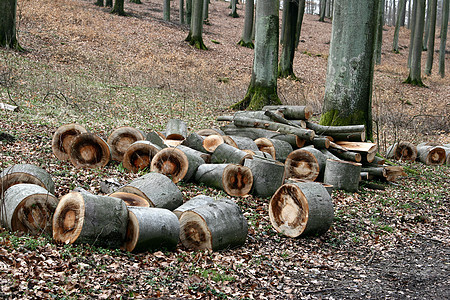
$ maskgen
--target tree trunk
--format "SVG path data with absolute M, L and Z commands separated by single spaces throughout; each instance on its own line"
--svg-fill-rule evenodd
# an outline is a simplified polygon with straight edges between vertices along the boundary
M 191 26 L 192 18 L 192 10 L 193 0 L 186 0 L 186 23 L 190 25 L 188 26 Z
M 199 166 L 195 175 L 195 181 L 206 185 L 212 187 L 224 190 L 229 196 L 243 196 L 249 194 L 253 181 L 252 173 L 249 168 L 240 165 L 232 164 L 204 164 Z
M 185 15 L 184 4 L 184 0 L 179 0 L 179 14 L 180 24 L 185 24 Z
M 231 106 L 234 109 L 242 109 L 257 110 L 266 105 L 275 104 L 282 104 L 277 94 L 278 49 L 279 45 L 279 0 L 258 0 L 256 8 L 256 31 L 254 57 L 252 72 L 252 77 L 246 95 L 243 100 Z
M 393 43 L 393 51 L 397 53 L 399 53 L 398 46 L 398 41 L 400 28 L 402 21 L 402 17 L 404 17 L 404 12 L 406 0 L 400 0 L 399 5 L 399 13 L 398 13 L 396 22 L 395 27 Z
M 446 160 L 446 152 L 444 148 L 435 146 L 419 145 L 417 147 L 418 154 L 417 157 L 418 160 L 427 165 L 443 165 Z
M 243 165 L 245 160 L 251 158 L 251 155 L 246 152 L 224 143 L 223 143 L 216 148 L 211 157 L 211 163 L 216 164 L 220 164 L 229 163 L 234 164 Z
M 203 146 L 204 141 L 204 137 L 203 137 L 196 133 L 190 133 L 187 137 L 182 143 L 181 145 L 189 147 L 193 149 L 204 153 L 208 153 L 208 152 Z
M 431 75 L 431 73 L 433 62 L 434 54 L 435 34 L 436 24 L 437 4 L 437 0 L 429 0 L 430 2 L 430 6 L 431 6 L 430 10 L 429 33 L 427 50 L 427 58 L 425 70 L 425 74 L 427 75 Z
M 379 0 L 377 15 L 376 35 L 374 45 L 375 43 L 374 53 L 375 64 L 379 65 L 381 64 L 382 44 L 383 36 L 383 27 L 384 23 L 383 21 L 384 15 L 384 11 L 383 9 L 385 0 Z
M 124 242 L 127 229 L 128 217 L 128 209 L 124 202 L 120 199 L 107 196 L 99 196 L 87 193 L 71 192 L 62 197 L 55 211 L 53 219 L 53 238 L 57 243 L 71 244 L 75 242 L 112 248 L 120 248 Z
M 16 16 L 17 0 L 2 0 L 0 3 L 0 47 L 4 47 L 9 48 L 16 50 L 22 51 L 23 49 L 19 44 L 17 39 L 16 28 Z
M 142 207 L 148 207 L 150 206 L 147 200 L 140 196 L 131 193 L 121 192 L 115 192 L 110 194 L 107 196 L 118 198 L 124 201 L 127 206 Z
M 177 119 L 170 119 L 167 124 L 166 127 L 166 139 L 171 140 L 185 140 L 188 134 L 187 125 L 184 121 Z
M 115 0 L 113 8 L 111 12 L 112 14 L 116 14 L 120 16 L 124 16 L 126 15 L 124 11 L 124 0 Z
M 167 208 L 165 209 L 173 210 L 178 207 L 183 203 L 183 197 L 181 192 L 171 179 L 162 174 L 151 172 L 132 181 L 128 184 L 118 189 L 116 192 L 123 192 L 135 194 L 146 199 L 151 207 Z
M 400 142 L 394 144 L 389 147 L 386 151 L 386 158 L 394 158 L 395 160 L 410 161 L 415 161 L 417 157 L 417 147 L 413 144 L 409 142 L 404 141 L 400 141 Z
M 206 24 L 210 24 L 208 18 L 209 20 L 209 6 L 210 0 L 203 0 L 203 22 Z
M 170 0 L 163 0 L 163 20 L 169 22 L 170 20 Z
M 231 0 L 231 13 L 229 15 L 234 18 L 238 18 L 240 16 L 237 13 L 237 0 Z
M 223 249 L 228 249 L 240 246 L 245 243 L 248 231 L 247 221 L 238 205 L 229 200 L 222 200 L 211 203 L 183 212 L 180 218 L 180 240 L 185 247 L 195 250 L 203 250 L 207 249 L 215 251 Z
M 297 24 L 298 12 L 298 3 L 294 1 L 290 0 L 285 0 L 284 4 L 283 9 L 286 13 L 286 17 L 283 34 L 283 45 L 279 64 L 278 69 L 278 77 L 283 78 L 289 78 L 296 79 L 293 69 L 293 65 L 295 53 L 295 47 L 296 41 L 295 36 Z
M 278 161 L 283 162 L 285 161 L 287 157 L 293 150 L 292 146 L 287 142 L 280 140 L 274 139 L 260 138 L 255 140 L 256 145 L 257 145 L 259 150 L 263 152 L 269 153 L 272 157 Z
M 98 0 L 93 4 L 100 7 L 103 7 L 104 5 L 104 1 L 102 0 Z
M 37 166 L 29 164 L 17 164 L 10 167 L 5 168 L 0 174 L 0 191 L 6 191 L 10 187 L 16 184 L 25 183 L 33 184 L 38 185 L 48 190 L 51 194 L 55 194 L 55 185 L 52 179 L 50 174 L 45 170 Z
M 82 133 L 86 133 L 87 131 L 83 126 L 76 124 L 67 124 L 58 128 L 53 135 L 52 140 L 52 150 L 54 155 L 60 160 L 64 161 L 69 160 L 69 156 L 70 146 L 74 138 L 78 135 Z
M 160 249 L 174 249 L 178 243 L 180 231 L 180 225 L 177 216 L 172 212 L 166 209 L 145 207 L 128 207 L 129 215 L 129 220 L 127 228 L 125 243 L 120 249 L 131 252 L 139 252 L 150 251 Z
M 323 113 L 319 124 L 337 126 L 363 124 L 366 129 L 366 136 L 370 141 L 373 137 L 372 128 L 372 96 L 374 37 L 377 22 L 376 13 L 379 0 L 362 1 L 352 0 L 336 0 L 334 10 L 331 44 L 325 90 Z
M 52 230 L 52 217 L 58 203 L 58 199 L 45 188 L 35 184 L 24 183 L 20 184 L 16 184 L 8 189 L 4 194 L 1 210 L 2 212 L 1 216 L 3 226 L 12 231 L 19 231 L 33 235 L 51 234 Z
M 110 147 L 111 151 L 111 159 L 121 162 L 125 153 L 130 146 L 132 144 L 137 141 L 141 140 L 145 140 L 144 134 L 140 131 L 132 127 L 124 126 L 116 129 L 107 137 L 107 142 Z
M 324 176 L 324 183 L 333 185 L 334 189 L 347 191 L 352 192 L 356 192 L 358 189 L 360 179 L 361 165 L 360 163 L 338 160 L 340 161 L 332 160 L 328 159 L 326 164 Z
M 412 49 L 411 56 L 411 62 L 409 75 L 405 82 L 414 85 L 420 86 L 424 86 L 421 77 L 421 66 L 422 46 L 424 27 L 425 1 L 426 0 L 416 0 L 417 4 L 417 11 L 416 9 L 414 36 Z
M 305 0 L 299 0 L 298 7 L 298 13 L 296 29 L 295 40 L 295 48 L 297 48 L 299 44 L 300 40 L 302 24 L 303 22 L 303 18 L 305 10 Z
M 298 182 L 294 183 L 285 184 L 278 189 L 271 199 L 269 205 L 269 216 L 272 226 L 279 232 L 289 237 L 294 237 L 310 235 L 313 236 L 325 233 L 331 226 L 334 216 L 333 202 L 329 194 L 326 189 L 322 184 L 314 182 Z
M 203 26 L 203 2 L 208 0 L 192 0 L 192 13 L 191 17 L 190 28 L 188 36 L 185 40 L 191 45 L 198 49 L 207 50 L 207 47 L 204 45 L 202 36 Z
M 320 3 L 319 22 L 323 22 L 325 21 L 325 17 L 326 9 L 327 0 L 321 0 Z
M 404 0 L 406 1 L 403 1 L 403 6 L 400 8 L 399 6 L 399 15 L 400 13 L 400 9 L 402 13 L 401 12 L 400 26 L 404 27 L 405 25 L 406 15 L 406 11 L 407 1 L 409 0 Z M 403 0 L 401 0 L 399 0 L 401 1 Z
M 253 175 L 253 185 L 251 193 L 256 196 L 264 198 L 272 196 L 279 187 L 283 184 L 284 180 L 284 164 L 272 159 L 269 159 L 255 155 L 252 159 L 246 159 L 244 165 L 250 169 Z
M 423 39 L 422 45 L 423 47 L 423 51 L 427 51 L 427 49 L 429 37 L 430 24 L 432 12 L 432 2 L 435 0 L 426 0 L 426 10 L 425 21 Z
M 445 57 L 446 49 L 447 33 L 449 17 L 449 10 L 450 0 L 442 0 L 444 1 L 442 5 L 442 13 L 441 28 L 440 35 L 441 39 L 440 43 L 439 60 L 439 73 L 442 79 L 445 75 Z
M 412 11 L 410 12 L 411 16 L 410 18 L 411 22 L 410 29 L 410 40 L 409 47 L 408 64 L 409 69 L 411 66 L 411 62 L 412 54 L 414 46 L 414 41 L 415 31 L 416 25 L 415 27 L 416 19 L 416 15 L 418 3 L 419 0 L 410 0 L 414 2 L 413 3 Z
M 113 0 L 105 0 L 105 6 L 108 7 L 112 7 L 113 5 Z
M 179 207 L 173 211 L 175 215 L 179 218 L 180 218 L 182 213 L 186 211 L 191 210 L 198 207 L 212 203 L 218 201 L 213 198 L 205 195 L 197 195 L 187 201 Z
M 150 167 L 151 162 L 153 158 L 161 149 L 161 148 L 155 145 L 148 141 L 137 141 L 129 146 L 123 157 L 122 163 L 124 168 L 133 173 L 136 173 L 140 171 Z
M 111 158 L 111 152 L 109 146 L 103 139 L 96 135 L 92 133 L 83 133 L 74 137 L 73 141 L 70 145 L 70 149 L 69 154 L 71 163 L 77 168 L 101 168 L 107 165 Z

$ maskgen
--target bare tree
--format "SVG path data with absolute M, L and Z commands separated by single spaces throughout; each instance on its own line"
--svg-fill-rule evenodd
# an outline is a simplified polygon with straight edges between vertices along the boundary
M 429 29 L 428 27 L 429 32 L 428 34 L 427 59 L 425 69 L 425 74 L 427 75 L 431 75 L 432 66 L 433 62 L 434 55 L 435 33 L 436 24 L 437 4 L 437 0 L 429 0 L 430 6 L 430 12 Z
M 296 79 L 293 69 L 293 64 L 295 52 L 296 36 L 296 32 L 298 13 L 298 2 L 294 0 L 285 0 L 283 8 L 286 12 L 286 17 L 284 29 L 283 34 L 284 34 L 283 41 L 284 41 L 282 49 L 281 56 L 278 69 L 278 76 L 282 78 L 290 77 Z
M 405 82 L 414 85 L 420 86 L 424 86 L 421 77 L 421 61 L 423 36 L 424 28 L 424 20 L 426 7 L 425 0 L 416 0 L 417 4 L 416 12 L 415 14 L 413 43 L 410 60 L 410 66 L 409 75 Z
M 185 40 L 198 49 L 207 50 L 207 47 L 204 45 L 202 37 L 203 27 L 203 2 L 208 0 L 192 0 L 192 12 L 191 19 L 190 28 L 188 36 Z
M 442 78 L 444 78 L 445 74 L 445 52 L 447 37 L 447 31 L 449 19 L 449 0 L 443 0 L 442 11 L 441 29 L 440 34 L 441 37 L 439 57 L 439 73 Z
M 23 49 L 19 44 L 17 39 L 16 26 L 16 18 L 17 0 L 2 0 L 0 3 L 0 46 L 22 51 Z
M 252 38 L 252 34 L 254 19 L 254 0 L 246 0 L 245 5 L 245 16 L 243 34 L 241 39 L 238 43 L 239 45 L 253 49 L 254 48 L 254 44 Z

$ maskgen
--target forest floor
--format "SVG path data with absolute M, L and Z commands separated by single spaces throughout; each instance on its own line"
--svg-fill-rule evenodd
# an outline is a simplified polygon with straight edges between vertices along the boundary
M 174 251 L 134 254 L 87 245 L 56 245 L 49 237 L 43 236 L 37 238 L 4 231 L 0 232 L 0 298 L 55 298 L 59 299 L 92 298 L 178 298 L 279 299 L 297 298 L 306 299 L 450 299 L 450 254 L 449 250 L 450 170 L 448 166 L 429 167 L 419 163 L 402 163 L 408 175 L 391 184 L 382 183 L 386 190 L 373 190 L 363 186 L 357 193 L 332 192 L 335 214 L 333 226 L 323 236 L 293 239 L 284 237 L 272 228 L 268 214 L 268 200 L 251 196 L 233 198 L 241 207 L 250 224 L 247 242 L 240 248 L 217 252 L 191 251 L 181 245 Z M 100 181 L 114 177 L 123 185 L 139 175 L 125 172 L 116 161 L 101 169 L 77 170 L 68 162 L 58 161 L 51 152 L 51 136 L 60 125 L 75 122 L 105 138 L 116 127 L 128 125 L 145 131 L 162 130 L 170 117 L 186 120 L 191 131 L 218 125 L 215 119 L 218 115 L 230 113 L 229 105 L 243 98 L 250 80 L 254 50 L 237 46 L 243 27 L 243 7 L 239 5 L 240 19 L 229 18 L 228 3 L 211 1 L 209 24 L 204 26 L 204 39 L 208 51 L 195 50 L 184 41 L 188 33 L 188 26 L 178 24 L 178 2 L 172 3 L 171 22 L 162 21 L 162 1 L 144 0 L 142 5 L 125 2 L 126 17 L 111 15 L 109 9 L 94 6 L 92 1 L 19 0 L 19 40 L 27 53 L 0 50 L 0 102 L 19 106 L 19 112 L 0 111 L 0 130 L 16 137 L 14 142 L 0 141 L 0 169 L 19 163 L 33 163 L 51 173 L 56 185 L 56 196 L 60 197 L 78 186 L 100 194 Z M 393 28 L 385 26 L 381 65 L 375 67 L 373 110 L 378 145 L 381 153 L 395 141 L 450 143 L 450 59 L 447 52 L 445 79 L 438 76 L 436 61 L 431 76 L 424 76 L 425 89 L 406 85 L 409 30 L 401 28 L 399 55 L 391 51 Z M 285 104 L 312 105 L 318 117 L 321 111 L 332 22 L 317 22 L 318 16 L 306 15 L 294 68 L 299 81 L 279 80 L 279 95 Z M 201 193 L 219 197 L 226 196 L 223 192 L 189 183 L 179 184 L 185 200 Z

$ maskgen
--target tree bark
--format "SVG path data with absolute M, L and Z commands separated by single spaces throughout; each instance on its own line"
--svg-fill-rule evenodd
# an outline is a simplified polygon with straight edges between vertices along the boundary
M 177 119 L 170 119 L 167 124 L 166 127 L 166 139 L 173 140 L 185 140 L 188 134 L 187 125 L 184 121 Z
M 426 10 L 425 19 L 424 30 L 422 46 L 423 46 L 423 51 L 427 51 L 427 47 L 428 45 L 430 25 L 432 11 L 432 4 L 433 0 L 426 0 Z
M 198 207 L 212 203 L 216 201 L 218 201 L 213 198 L 205 195 L 197 195 L 184 203 L 179 207 L 173 211 L 175 215 L 179 218 L 180 218 L 182 213 L 186 211 L 191 210 Z
M 328 159 L 326 164 L 324 176 L 324 183 L 333 185 L 334 189 L 341 190 L 345 190 L 351 192 L 356 192 L 358 189 L 360 179 L 361 165 L 360 163 L 351 162 L 339 160 L 340 161 L 332 160 Z
M 431 73 L 433 62 L 434 54 L 435 34 L 436 24 L 437 4 L 437 0 L 429 0 L 430 10 L 430 15 L 428 32 L 429 32 L 427 49 L 427 57 L 425 69 L 425 74 L 427 75 L 431 75 Z
M 234 18 L 238 18 L 239 16 L 237 12 L 237 0 L 231 0 L 231 13 L 229 15 Z
M 435 146 L 419 145 L 417 147 L 418 154 L 417 157 L 418 160 L 427 165 L 443 165 L 446 160 L 446 152 L 444 148 Z
M 78 135 L 82 133 L 86 133 L 87 131 L 83 126 L 76 124 L 65 124 L 57 129 L 53 135 L 52 140 L 52 150 L 54 155 L 60 160 L 64 161 L 69 160 L 70 156 L 69 157 L 70 146 L 74 138 Z
M 203 42 L 202 34 L 203 28 L 203 2 L 208 0 L 192 0 L 192 13 L 191 17 L 190 28 L 188 36 L 185 40 L 191 45 L 198 49 L 207 50 L 207 48 Z
M 17 0 L 2 0 L 0 3 L 0 47 L 4 47 L 16 50 L 22 51 L 23 49 L 19 44 L 17 39 L 16 26 L 16 18 Z
M 163 0 L 163 20 L 169 22 L 170 20 L 170 0 Z
M 295 48 L 297 48 L 299 44 L 300 40 L 302 24 L 303 22 L 303 18 L 305 10 L 305 0 L 299 0 L 298 3 L 298 13 L 296 29 L 295 40 Z
M 124 126 L 116 129 L 107 137 L 107 142 L 110 147 L 111 151 L 111 159 L 121 162 L 125 153 L 130 146 L 132 144 L 137 141 L 141 140 L 145 140 L 144 134 L 140 131 L 132 127 Z
M 112 14 L 116 14 L 120 16 L 124 16 L 126 15 L 124 11 L 124 0 L 115 0 L 113 8 L 111 12 Z
M 246 0 L 245 5 L 245 16 L 243 33 L 241 39 L 238 43 L 240 45 L 249 48 L 253 49 L 254 48 L 254 44 L 252 38 L 252 34 L 254 19 L 254 0 Z
M 179 0 L 179 14 L 180 24 L 185 24 L 185 15 L 184 4 L 184 0 Z
M 211 163 L 216 164 L 220 164 L 229 163 L 234 164 L 243 165 L 245 160 L 251 158 L 252 156 L 246 152 L 224 143 L 223 143 L 216 148 L 211 157 Z
M 384 1 L 386 0 L 379 0 L 378 8 L 377 13 L 376 37 L 375 38 L 374 58 L 375 62 L 377 65 L 381 64 L 382 44 L 383 36 L 383 32 L 384 20 L 383 22 L 384 14 Z
M 272 159 L 269 159 L 255 155 L 252 159 L 246 159 L 244 165 L 250 169 L 253 176 L 253 184 L 251 193 L 256 196 L 264 198 L 272 196 L 279 187 L 283 184 L 284 180 L 284 164 Z
M 405 83 L 420 86 L 424 86 L 421 76 L 421 67 L 422 47 L 424 27 L 425 4 L 425 0 L 417 0 L 417 7 L 415 19 L 415 25 L 413 42 L 411 56 L 411 63 L 408 77 L 405 81 Z
M 183 145 L 189 147 L 193 149 L 204 153 L 208 153 L 208 151 L 203 147 L 204 137 L 203 137 L 196 133 L 190 133 L 187 137 L 182 143 L 181 145 Z
M 319 20 L 320 22 L 324 22 L 325 20 L 326 8 L 327 0 L 321 0 L 320 3 L 320 7 Z
M 295 53 L 296 38 L 295 34 L 296 32 L 298 13 L 298 3 L 294 1 L 290 0 L 285 0 L 283 10 L 287 11 L 286 12 L 286 17 L 283 34 L 283 45 L 279 64 L 278 69 L 278 77 L 283 78 L 289 78 L 296 79 L 293 69 L 293 65 Z
M 210 163 L 211 161 L 211 155 L 194 149 L 183 145 L 178 145 L 176 148 L 182 151 L 189 157 L 190 156 L 194 156 L 198 157 L 203 160 L 204 163 Z
M 51 194 L 55 194 L 55 185 L 52 179 L 50 174 L 45 170 L 35 165 L 29 164 L 17 164 L 10 167 L 5 168 L 0 174 L 0 192 L 5 191 L 10 187 L 16 184 L 25 183 L 33 184 L 38 185 L 48 190 Z
M 440 41 L 439 62 L 439 73 L 442 79 L 445 75 L 445 57 L 446 49 L 447 33 L 449 17 L 449 12 L 450 0 L 443 0 L 442 9 L 441 31 L 440 32 L 441 39 Z
M 313 115 L 313 109 L 312 107 L 308 105 L 304 106 L 288 105 L 267 105 L 262 108 L 263 110 L 267 110 L 276 111 L 282 114 L 283 117 L 289 120 L 306 120 L 310 119 Z
M 260 151 L 269 153 L 272 157 L 278 161 L 283 162 L 285 161 L 287 157 L 293 150 L 292 146 L 287 142 L 280 140 L 274 139 L 260 138 L 256 140 L 255 141 L 255 142 L 258 147 Z
M 393 42 L 393 50 L 394 52 L 399 53 L 398 46 L 398 41 L 400 28 L 402 21 L 402 17 L 404 17 L 404 12 L 406 1 L 407 0 L 400 0 L 399 5 L 399 13 L 398 13 L 396 22 L 395 27 Z
M 413 144 L 409 142 L 404 141 L 400 141 L 400 142 L 394 144 L 389 147 L 386 151 L 386 157 L 389 158 L 393 158 L 397 160 L 408 161 L 415 161 L 417 157 L 417 147 Z
M 409 45 L 408 64 L 409 69 L 411 66 L 411 61 L 414 43 L 415 30 L 416 26 L 415 27 L 416 20 L 416 16 L 418 1 L 420 0 L 410 0 L 414 2 L 413 3 L 412 11 L 410 11 L 410 21 L 411 25 L 409 26 L 410 28 L 410 41 Z

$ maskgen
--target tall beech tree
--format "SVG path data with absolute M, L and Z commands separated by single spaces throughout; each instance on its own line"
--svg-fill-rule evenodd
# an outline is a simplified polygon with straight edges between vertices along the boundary
M 283 41 L 284 41 L 281 54 L 278 70 L 278 76 L 282 78 L 290 77 L 296 79 L 293 69 L 293 64 L 295 52 L 296 42 L 296 32 L 298 13 L 298 2 L 295 0 L 285 0 L 284 3 L 283 10 L 285 10 L 285 18 L 283 35 Z
M 124 16 L 126 15 L 124 11 L 124 0 L 115 0 L 113 8 L 111 12 L 112 14 L 116 14 L 120 16 Z
M 323 22 L 325 21 L 325 17 L 326 11 L 327 0 L 321 0 L 320 3 L 319 22 Z
M 9 48 L 21 51 L 23 48 L 19 44 L 17 39 L 16 28 L 16 18 L 17 0 L 0 0 L 0 46 Z
M 442 78 L 444 78 L 445 74 L 445 54 L 446 50 L 447 32 L 449 17 L 449 11 L 450 1 L 448 0 L 443 0 L 442 7 L 442 13 L 440 37 L 441 37 L 440 45 L 439 58 L 439 73 Z
M 429 22 L 428 26 L 427 53 L 427 57 L 425 69 L 425 74 L 427 75 L 431 75 L 432 66 L 434 57 L 435 32 L 436 26 L 437 3 L 437 0 L 429 0 L 430 10 Z
M 382 41 L 383 39 L 384 11 L 384 6 L 385 0 L 380 0 L 379 3 L 377 11 L 377 24 L 376 28 L 375 45 L 374 56 L 375 54 L 375 62 L 377 65 L 381 64 Z
M 279 0 L 258 0 L 256 7 L 256 26 L 254 58 L 251 80 L 246 94 L 243 100 L 231 106 L 234 109 L 245 109 L 256 110 L 260 109 L 266 105 L 277 105 L 282 104 L 277 93 L 278 50 L 279 44 Z
M 203 28 L 203 1 L 209 1 L 207 0 L 192 0 L 192 8 L 190 28 L 188 36 L 185 40 L 193 46 L 198 49 L 207 50 L 207 47 L 204 45 L 202 36 Z
M 367 139 L 371 141 L 373 137 L 372 126 L 372 114 L 371 110 L 372 98 L 372 87 L 374 67 L 374 49 L 377 20 L 377 11 L 380 0 L 369 0 L 365 1 L 355 0 L 335 0 L 334 7 L 332 33 L 328 62 L 323 111 L 320 121 L 321 125 L 352 125 L 361 124 L 365 125 Z
M 303 20 L 305 9 L 305 0 L 299 0 L 298 3 L 298 13 L 296 30 L 295 39 L 295 47 L 297 48 L 299 44 L 300 39 L 301 31 Z
M 404 13 L 404 11 L 406 7 L 406 0 L 400 0 L 399 5 L 398 4 L 399 9 L 395 26 L 393 42 L 393 51 L 397 53 L 399 52 L 398 47 L 398 43 L 400 27 L 403 21 L 404 24 L 405 11 Z
M 412 44 L 411 54 L 409 58 L 410 65 L 409 74 L 408 78 L 403 82 L 419 86 L 424 86 L 421 77 L 421 61 L 423 45 L 422 44 L 423 40 L 425 11 L 426 9 L 425 0 L 414 0 L 417 2 L 415 15 L 414 28 L 414 32 Z
M 246 0 L 245 4 L 244 27 L 242 37 L 238 44 L 245 47 L 253 49 L 254 48 L 254 44 L 252 39 L 252 35 L 254 19 L 254 0 Z
M 163 0 L 163 20 L 169 22 L 170 20 L 170 0 Z

